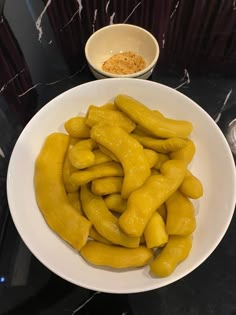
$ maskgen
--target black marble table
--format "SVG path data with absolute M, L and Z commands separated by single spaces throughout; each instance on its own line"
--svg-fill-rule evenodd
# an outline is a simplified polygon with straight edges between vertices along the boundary
M 95 79 L 89 71 L 84 55 L 84 45 L 89 35 L 101 26 L 116 23 L 130 23 L 140 25 L 146 28 L 156 36 L 160 44 L 161 54 L 158 64 L 149 80 L 164 84 L 178 90 L 192 99 L 208 112 L 226 135 L 228 123 L 236 117 L 236 57 L 233 49 L 236 37 L 236 1 L 199 1 L 197 6 L 196 1 L 124 1 L 34 0 L 0 1 L 0 314 L 33 314 L 44 315 L 79 314 L 90 315 L 94 314 L 131 315 L 157 314 L 162 315 L 236 315 L 236 221 L 235 214 L 221 243 L 206 261 L 189 275 L 168 286 L 148 292 L 122 295 L 94 292 L 68 283 L 51 272 L 34 257 L 23 243 L 13 224 L 8 207 L 6 192 L 6 176 L 9 159 L 14 145 L 25 125 L 38 110 L 54 97 L 75 86 Z M 181 50 L 176 42 L 176 33 L 183 44 Z M 193 34 L 201 25 L 203 30 L 198 36 Z M 194 40 L 198 42 L 202 40 L 203 46 L 194 45 Z M 202 21 L 208 20 L 207 27 Z M 189 37 L 190 30 L 194 36 Z M 224 44 L 225 50 L 220 49 Z

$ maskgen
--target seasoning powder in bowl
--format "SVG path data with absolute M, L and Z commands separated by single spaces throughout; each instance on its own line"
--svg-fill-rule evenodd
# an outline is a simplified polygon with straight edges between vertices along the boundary
M 146 67 L 146 63 L 143 57 L 133 52 L 129 51 L 125 52 L 117 53 L 104 62 L 102 66 L 102 70 L 111 73 L 115 74 L 122 75 L 130 74 L 138 72 L 142 70 Z

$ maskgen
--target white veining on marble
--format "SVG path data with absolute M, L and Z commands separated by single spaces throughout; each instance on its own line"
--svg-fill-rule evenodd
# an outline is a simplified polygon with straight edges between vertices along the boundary
M 79 16 L 81 19 L 81 12 L 83 9 L 82 0 L 77 0 L 77 1 L 79 8 Z
M 0 90 L 0 93 L 4 91 L 6 87 L 6 84 L 4 84 Z
M 70 76 L 68 76 L 64 78 L 54 81 L 46 83 L 42 83 L 40 82 L 31 87 L 22 93 L 17 95 L 19 96 L 17 97 L 21 97 L 23 96 L 35 88 L 39 86 L 48 86 L 56 84 L 64 81 L 67 80 L 71 79 L 79 73 L 81 73 L 83 71 L 87 64 L 84 64 L 82 67 Z
M 78 9 L 72 16 L 69 21 L 65 24 L 63 26 L 60 30 L 60 31 L 66 27 L 73 21 L 75 17 L 79 12 L 80 9 Z
M 165 33 L 163 33 L 162 36 L 162 48 L 166 47 L 165 46 Z
M 1 87 L 0 92 L 0 93 L 4 91 L 10 83 L 12 83 L 19 75 L 25 71 L 25 68 L 22 69 L 22 70 L 13 77 Z
M 95 30 L 95 24 L 96 22 L 98 9 L 95 9 L 94 12 L 94 16 L 92 26 L 92 31 L 94 34 Z
M 108 0 L 106 4 L 105 9 L 106 15 L 108 13 L 108 9 L 110 2 L 110 0 Z
M 132 15 L 141 4 L 142 2 L 141 0 L 133 9 L 126 19 L 125 19 L 123 23 L 126 23 Z
M 227 94 L 224 101 L 222 106 L 220 110 L 215 119 L 214 119 L 216 123 L 218 123 L 224 110 L 227 103 L 229 99 L 232 92 L 232 89 L 230 89 L 230 90 Z
M 102 292 L 97 292 L 99 291 L 95 292 L 81 305 L 73 311 L 72 311 L 71 315 L 74 315 L 87 305 L 95 296 L 101 293 Z
M 179 0 L 176 4 L 174 9 L 170 16 L 170 19 L 172 19 L 177 10 L 179 6 L 180 1 Z
M 43 10 L 36 21 L 36 24 L 35 24 L 38 31 L 38 39 L 41 43 L 42 34 L 43 36 L 42 21 L 43 15 L 44 15 L 47 9 L 51 3 L 52 0 L 48 0 Z
M 0 148 L 0 156 L 3 158 L 5 158 L 5 155 L 1 147 Z
M 115 16 L 116 13 L 114 11 L 113 13 L 110 17 L 110 22 L 109 23 L 110 25 L 114 24 L 114 20 Z
M 77 14 L 79 14 L 80 19 L 81 17 L 81 12 L 83 8 L 82 1 L 83 0 L 77 0 L 78 5 L 78 9 L 76 11 L 69 20 L 60 30 L 61 31 L 71 23 L 74 19 Z
M 22 97 L 23 96 L 38 86 L 43 85 L 43 83 L 38 83 L 36 84 L 25 91 L 23 93 L 19 94 L 18 93 L 18 97 Z
M 190 77 L 188 72 L 187 69 L 184 69 L 184 75 L 182 79 L 180 80 L 183 81 L 184 79 L 184 82 L 183 82 L 178 86 L 174 88 L 177 90 L 183 86 L 190 83 L 191 81 L 190 82 Z

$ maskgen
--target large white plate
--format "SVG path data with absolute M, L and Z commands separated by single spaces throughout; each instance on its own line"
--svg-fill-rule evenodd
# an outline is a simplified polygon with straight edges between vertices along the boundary
M 83 287 L 104 292 L 121 293 L 141 292 L 161 287 L 171 283 L 187 275 L 200 265 L 213 251 L 222 239 L 230 223 L 234 211 L 236 192 L 235 167 L 229 147 L 221 131 L 208 114 L 199 106 L 187 97 L 175 90 L 163 85 L 148 81 L 136 79 L 105 79 L 84 84 L 67 91 L 51 101 L 36 114 L 24 129 L 15 146 L 10 161 L 7 179 L 7 190 L 9 205 L 12 217 L 18 231 L 25 243 L 34 255 L 49 269 L 66 280 Z M 204 196 L 196 203 L 197 213 L 197 228 L 194 234 L 193 248 L 189 257 L 177 267 L 174 273 L 168 277 L 161 279 L 150 276 L 148 267 L 126 271 L 117 271 L 94 267 L 88 264 L 69 246 L 56 235 L 46 224 L 36 204 L 33 185 L 34 163 L 45 138 L 49 134 L 56 131 L 64 131 L 63 124 L 67 119 L 79 113 L 85 113 L 87 108 L 90 104 L 101 105 L 111 100 L 119 93 L 127 94 L 134 97 L 154 110 L 156 108 L 168 116 L 177 119 L 186 119 L 193 123 L 194 129 L 192 136 L 196 146 L 196 154 L 191 167 L 193 173 L 200 178 L 204 186 Z

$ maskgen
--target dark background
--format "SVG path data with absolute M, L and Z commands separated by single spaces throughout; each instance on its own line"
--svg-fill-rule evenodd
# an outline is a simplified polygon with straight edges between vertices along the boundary
M 230 121 L 236 117 L 236 1 L 232 0 L 144 0 L 140 1 L 132 0 L 18 0 L 0 0 L 0 7 L 0 314 L 38 314 L 42 315 L 61 314 L 71 314 L 81 305 L 76 314 L 136 314 L 217 315 L 236 315 L 236 255 L 235 240 L 236 223 L 234 217 L 224 238 L 212 255 L 199 267 L 188 276 L 166 287 L 144 293 L 125 295 L 118 295 L 98 293 L 75 286 L 57 277 L 33 257 L 22 241 L 12 222 L 8 207 L 5 187 L 8 162 L 14 145 L 23 128 L 29 120 L 40 108 L 57 95 L 79 84 L 94 80 L 87 66 L 84 54 L 84 46 L 89 36 L 100 27 L 113 23 L 129 23 L 144 27 L 156 37 L 160 46 L 160 58 L 150 80 L 165 84 L 180 91 L 195 101 L 211 115 L 225 134 Z M 209 227 L 214 224 L 214 217 Z

